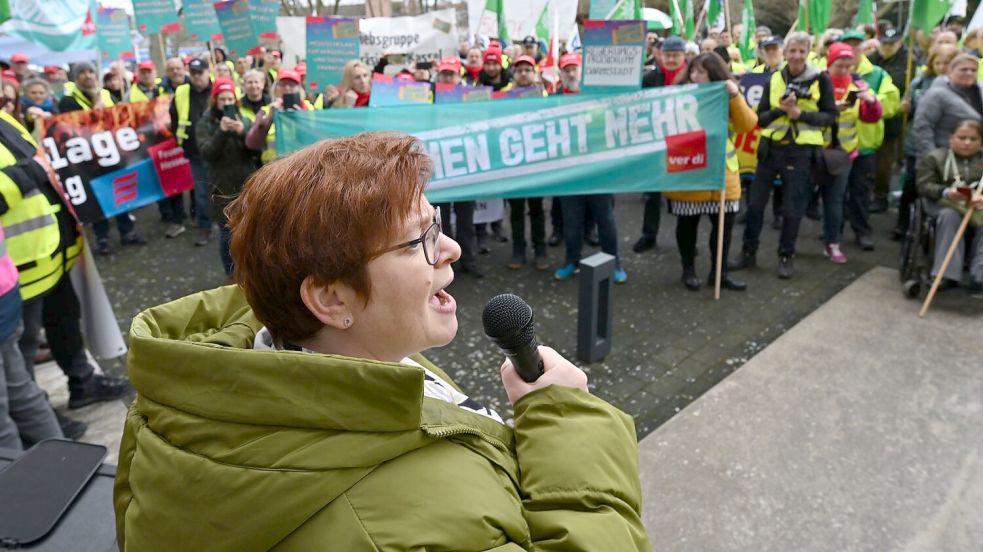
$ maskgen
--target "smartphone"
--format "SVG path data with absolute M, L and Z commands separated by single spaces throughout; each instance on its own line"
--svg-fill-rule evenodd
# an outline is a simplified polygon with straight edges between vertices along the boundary
M 223 116 L 232 119 L 238 119 L 238 112 L 234 104 L 230 104 L 223 107 Z
M 293 108 L 299 107 L 300 103 L 300 93 L 284 93 L 283 96 L 283 109 L 286 110 Z
M 852 90 L 848 92 L 844 102 L 848 105 L 853 105 L 857 100 L 859 93 L 860 92 L 856 90 Z
M 403 64 L 406 60 L 406 54 L 398 53 L 390 53 L 387 57 L 388 62 L 391 64 Z

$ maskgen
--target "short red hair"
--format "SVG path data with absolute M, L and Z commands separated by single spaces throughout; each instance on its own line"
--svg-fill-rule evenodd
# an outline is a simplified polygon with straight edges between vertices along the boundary
M 277 343 L 294 342 L 311 337 L 323 324 L 311 314 L 300 298 L 301 283 L 310 275 L 319 286 L 339 282 L 350 285 L 367 303 L 371 290 L 366 266 L 377 252 L 397 242 L 407 223 L 416 215 L 425 184 L 431 178 L 432 162 L 421 142 L 412 136 L 374 131 L 336 140 L 325 140 L 263 167 L 248 180 L 242 193 L 226 210 L 232 235 L 231 247 L 236 279 L 258 319 L 266 325 Z

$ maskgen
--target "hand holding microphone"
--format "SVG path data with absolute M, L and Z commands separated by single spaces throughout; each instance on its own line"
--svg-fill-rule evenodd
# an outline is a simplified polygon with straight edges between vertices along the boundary
M 530 306 L 518 296 L 511 294 L 502 294 L 492 298 L 486 305 L 482 317 L 485 332 L 505 353 L 507 357 L 501 368 L 501 377 L 509 399 L 513 404 L 529 392 L 554 384 L 587 390 L 587 378 L 585 373 L 550 348 L 539 346 L 535 336 L 533 311 Z

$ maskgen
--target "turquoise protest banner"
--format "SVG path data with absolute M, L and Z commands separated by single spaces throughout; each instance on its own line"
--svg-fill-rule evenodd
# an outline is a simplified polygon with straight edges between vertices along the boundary
M 727 138 L 728 98 L 722 82 L 640 90 L 632 93 L 550 97 L 486 102 L 437 104 L 382 108 L 340 109 L 276 114 L 277 151 L 284 155 L 326 138 L 349 136 L 366 131 L 396 131 L 415 135 L 424 142 L 433 160 L 433 177 L 426 190 L 431 202 L 462 201 L 488 198 L 678 190 L 718 190 L 723 188 Z
M 306 19 L 307 39 L 307 79 L 309 88 L 312 93 L 318 92 L 326 85 L 340 85 L 344 66 L 349 60 L 359 59 L 361 42 L 357 18 L 309 16 Z
M 183 0 L 183 14 L 186 32 L 190 35 L 192 40 L 206 41 L 214 41 L 221 40 L 221 29 L 213 5 L 215 0 Z
M 130 33 L 130 27 L 129 18 L 124 9 L 108 8 L 99 7 L 96 16 L 97 35 L 101 59 L 108 61 L 114 61 L 133 49 Z
M 138 30 L 145 33 L 170 32 L 179 29 L 178 15 L 173 0 L 132 0 L 135 19 Z
M 214 3 L 214 9 L 224 37 L 224 41 L 229 50 L 228 55 L 235 57 L 255 53 L 259 48 L 259 38 L 254 29 L 251 17 L 251 6 L 249 0 L 231 0 Z
M 276 25 L 276 18 L 279 13 L 280 5 L 280 0 L 250 0 L 251 16 L 253 28 L 258 38 L 275 40 L 277 38 Z
M 639 88 L 641 84 L 645 50 L 645 21 L 606 21 L 588 20 L 584 22 L 582 86 L 584 91 L 625 91 Z

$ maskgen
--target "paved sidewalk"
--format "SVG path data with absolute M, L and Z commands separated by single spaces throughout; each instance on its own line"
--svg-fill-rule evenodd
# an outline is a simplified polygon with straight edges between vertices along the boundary
M 917 304 L 900 297 L 896 271 L 874 268 L 642 441 L 641 456 L 645 521 L 655 548 L 661 551 L 845 551 L 974 552 L 983 549 L 983 353 L 978 302 L 960 293 L 945 294 L 924 319 L 917 319 Z

